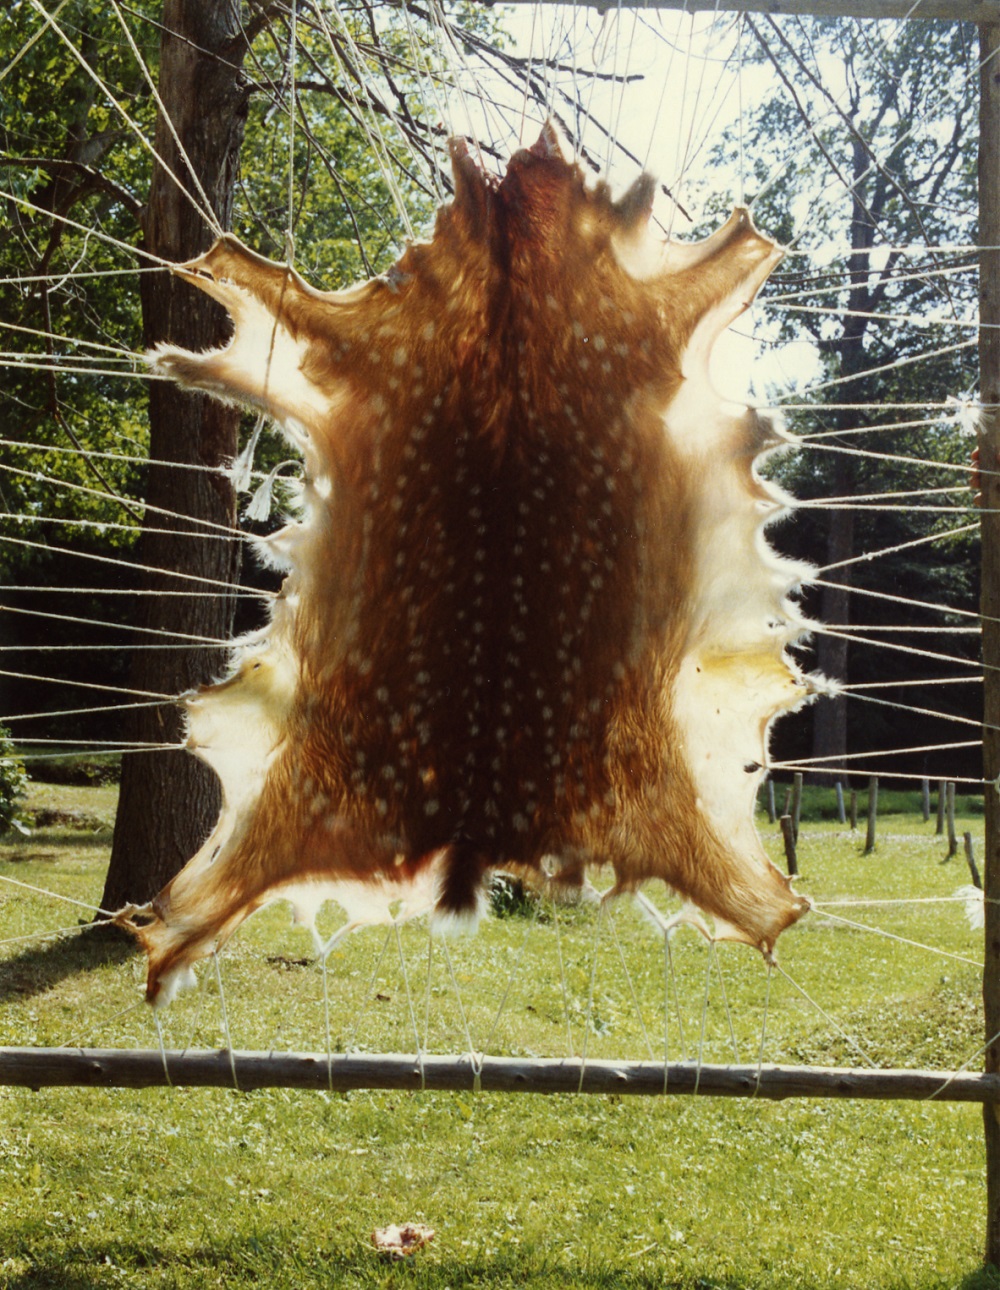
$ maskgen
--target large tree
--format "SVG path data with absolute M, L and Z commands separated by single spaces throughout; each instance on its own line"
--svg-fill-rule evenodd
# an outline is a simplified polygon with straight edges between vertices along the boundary
M 149 401 L 149 472 L 145 498 L 151 520 L 136 547 L 139 564 L 171 574 L 154 575 L 142 600 L 139 626 L 169 635 L 172 644 L 187 638 L 226 640 L 231 635 L 234 600 L 229 590 L 238 580 L 240 544 L 220 539 L 219 530 L 235 529 L 236 511 L 233 484 L 218 470 L 237 457 L 240 413 L 207 396 L 183 391 L 168 383 L 153 383 Z M 182 263 L 208 248 L 214 236 L 202 207 L 206 201 L 220 228 L 231 227 L 235 186 L 249 100 L 249 85 L 241 70 L 249 46 L 237 9 L 227 0 L 165 0 L 159 60 L 160 109 L 154 141 L 157 159 L 143 216 L 142 248 L 160 260 Z M 182 752 L 135 752 L 124 758 L 120 802 L 102 906 L 114 909 L 131 900 L 142 900 L 164 884 L 196 849 L 213 824 L 220 805 L 216 778 L 202 763 Z M 175 276 L 163 272 L 142 277 L 143 340 L 148 349 L 165 340 L 199 350 L 219 346 L 227 335 L 228 323 L 220 307 Z M 176 695 L 207 681 L 224 666 L 223 651 L 168 649 L 136 652 L 129 676 L 131 689 Z M 126 729 L 129 742 L 176 744 L 181 736 L 181 718 L 174 705 L 135 709 Z
M 817 271 L 795 256 L 773 277 L 767 291 L 785 298 L 771 316 L 771 345 L 807 338 L 818 357 L 820 389 L 806 395 L 813 408 L 790 417 L 795 431 L 820 438 L 778 467 L 783 482 L 809 503 L 842 498 L 849 504 L 802 511 L 794 523 L 776 531 L 778 544 L 829 571 L 806 603 L 820 621 L 848 631 L 819 633 L 812 663 L 823 675 L 849 683 L 946 673 L 947 666 L 849 642 L 851 628 L 927 627 L 937 620 L 913 606 L 884 601 L 886 593 L 975 608 L 975 561 L 972 541 L 912 548 L 889 562 L 851 563 L 860 553 L 898 545 L 957 522 L 921 508 L 920 490 L 958 481 L 920 463 L 935 459 L 966 460 L 971 447 L 949 416 L 889 405 L 935 402 L 970 389 L 974 382 L 972 350 L 932 354 L 973 336 L 937 320 L 974 315 L 974 274 L 939 274 L 972 258 L 938 253 L 937 245 L 975 243 L 975 50 L 973 25 L 926 22 L 895 24 L 842 20 L 786 21 L 745 18 L 754 60 L 774 73 L 775 92 L 744 124 L 743 147 L 754 162 L 747 193 L 762 189 L 753 207 L 760 226 L 798 248 L 827 244 L 837 256 Z M 845 752 L 934 741 L 925 725 L 841 698 L 820 700 L 813 708 L 812 747 L 794 749 L 840 767 Z M 886 492 L 907 493 L 906 512 L 866 508 L 850 499 Z M 962 650 L 955 637 L 920 638 L 933 651 Z M 860 455 L 866 450 L 915 459 L 914 464 Z M 865 425 L 885 432 L 860 436 Z

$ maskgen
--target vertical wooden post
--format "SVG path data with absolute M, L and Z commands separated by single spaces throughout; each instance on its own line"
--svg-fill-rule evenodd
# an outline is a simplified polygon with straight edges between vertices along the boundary
M 966 830 L 963 835 L 965 854 L 973 884 L 977 889 L 982 890 L 982 882 L 976 862 L 972 834 Z
M 791 809 L 793 831 L 796 844 L 798 840 L 800 820 L 803 783 L 803 773 L 797 771 L 793 777 L 792 810 Z
M 838 822 L 841 824 L 846 824 L 846 817 L 844 796 L 843 789 L 841 782 L 839 780 L 835 782 L 836 805 Z
M 876 827 L 878 803 L 878 778 L 872 775 L 868 782 L 867 827 L 866 840 L 864 850 L 866 856 L 874 851 L 876 843 Z
M 986 1040 L 985 1071 L 1000 1072 L 1000 935 L 1000 796 L 996 786 L 1000 779 L 1000 664 L 1000 468 L 1000 250 L 1000 99 L 1000 23 L 984 23 L 980 28 L 979 240 L 983 249 L 980 253 L 980 325 L 979 337 L 980 395 L 983 407 L 979 433 L 980 462 L 982 473 L 982 536 L 981 609 L 983 613 L 985 834 L 983 868 L 985 933 L 983 989 Z M 983 1106 L 987 1169 L 986 1262 L 1000 1267 L 1000 1104 L 987 1102 Z
M 781 817 L 780 823 L 784 844 L 788 876 L 798 876 L 796 842 L 793 817 L 786 814 Z
M 947 859 L 951 859 L 958 851 L 958 845 L 955 822 L 955 792 L 956 786 L 953 781 L 949 781 L 947 787 L 946 815 L 948 846 Z
M 921 809 L 923 822 L 926 824 L 929 820 L 930 816 L 930 788 L 929 779 L 923 778 L 921 782 Z
M 939 836 L 943 835 L 944 829 L 946 794 L 947 796 L 946 783 L 944 780 L 939 780 L 937 790 L 936 821 L 935 835 Z
M 767 810 L 769 823 L 773 825 L 777 818 L 774 785 L 772 780 L 768 779 L 767 784 Z

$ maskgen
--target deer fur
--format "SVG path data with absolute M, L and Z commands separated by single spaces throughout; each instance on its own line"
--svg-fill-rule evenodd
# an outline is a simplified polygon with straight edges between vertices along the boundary
M 235 332 L 225 348 L 198 354 L 161 344 L 151 356 L 155 369 L 188 387 L 267 412 L 305 456 L 304 514 L 269 541 L 288 573 L 268 630 L 237 650 L 231 677 L 186 698 L 190 748 L 218 771 L 226 802 L 213 836 L 149 906 L 121 912 L 149 953 L 148 999 L 163 999 L 258 906 L 283 894 L 334 895 L 362 922 L 385 916 L 401 900 L 449 925 L 475 919 L 491 867 L 536 871 L 554 855 L 566 882 L 581 882 L 587 863 L 610 863 L 620 892 L 654 877 L 716 920 L 716 933 L 771 952 L 778 935 L 809 907 L 765 856 L 751 820 L 771 719 L 801 702 L 811 688 L 785 653 L 804 626 L 787 597 L 806 571 L 774 555 L 762 533 L 786 502 L 755 474 L 755 458 L 783 441 L 767 420 L 714 394 L 707 369 L 714 340 L 746 307 L 781 255 L 741 209 L 702 243 L 663 243 L 649 228 L 654 183 L 645 175 L 616 203 L 604 184 L 590 185 L 547 126 L 537 144 L 513 156 L 501 182 L 484 175 L 460 140 L 452 144 L 455 199 L 438 213 L 432 241 L 410 245 L 390 273 L 347 291 L 322 292 L 228 237 L 178 272 L 228 308 Z

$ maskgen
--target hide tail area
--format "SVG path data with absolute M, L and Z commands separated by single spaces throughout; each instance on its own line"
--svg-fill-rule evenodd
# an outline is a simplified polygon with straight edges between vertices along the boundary
M 752 821 L 755 793 L 767 761 L 768 725 L 811 691 L 786 651 L 806 627 L 788 597 L 808 571 L 775 555 L 763 532 L 787 503 L 757 475 L 756 460 L 785 441 L 768 421 L 714 393 L 708 367 L 715 339 L 747 307 L 781 254 L 740 209 L 714 235 L 692 245 L 660 240 L 650 228 L 654 181 L 643 175 L 620 200 L 585 178 L 548 125 L 535 145 L 514 155 L 502 180 L 484 175 L 460 140 L 452 143 L 455 198 L 439 212 L 431 241 L 411 244 L 388 274 L 346 291 L 322 292 L 228 237 L 177 272 L 228 309 L 235 331 L 224 349 L 196 354 L 163 344 L 151 356 L 159 374 L 273 416 L 305 460 L 300 514 L 263 542 L 264 555 L 287 572 L 268 627 L 235 646 L 231 676 L 185 697 L 189 748 L 219 774 L 225 801 L 216 829 L 198 853 L 149 905 L 121 912 L 148 952 L 148 999 L 162 1003 L 261 904 L 287 896 L 305 922 L 325 898 L 341 902 L 351 927 L 430 909 L 445 927 L 475 922 L 488 873 L 499 866 L 580 883 L 588 864 L 611 864 L 619 892 L 656 878 L 715 921 L 715 933 L 764 951 L 809 907 L 766 857 Z

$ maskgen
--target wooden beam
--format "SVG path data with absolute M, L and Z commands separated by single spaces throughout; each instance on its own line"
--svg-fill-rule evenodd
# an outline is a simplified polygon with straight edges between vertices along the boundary
M 981 606 L 983 616 L 984 708 L 985 843 L 983 867 L 985 934 L 983 988 L 986 1048 L 984 1068 L 994 1076 L 1000 1071 L 1000 906 L 1000 796 L 996 786 L 1000 780 L 1000 675 L 996 670 L 1000 663 L 1000 527 L 1000 443 L 1000 252 L 996 249 L 1000 244 L 1000 22 L 980 28 L 979 239 L 984 250 L 980 252 L 980 327 L 979 338 L 980 396 L 983 406 L 979 432 L 980 463 L 983 475 Z M 986 1262 L 1000 1266 L 1000 1125 L 996 1105 L 984 1106 L 987 1179 Z
M 690 13 L 745 12 L 762 14 L 879 19 L 921 18 L 954 21 L 972 21 L 982 24 L 1000 21 L 1000 0 L 873 0 L 628 0 L 626 8 L 640 8 L 682 10 Z M 615 7 L 614 0 L 589 0 L 590 5 L 605 13 Z M 513 3 L 535 3 L 537 0 L 507 0 Z M 542 3 L 564 3 L 564 0 L 542 0 Z
M 946 1101 L 1000 1103 L 1000 1074 L 896 1069 L 885 1070 L 775 1066 L 731 1066 L 599 1060 L 481 1057 L 475 1069 L 468 1057 L 391 1054 L 317 1054 L 226 1051 L 0 1048 L 0 1084 L 34 1088 L 64 1086 L 140 1088 L 158 1086 L 237 1088 L 244 1091 L 273 1087 L 325 1090 L 384 1089 L 459 1091 L 659 1095 L 670 1094 L 743 1097 L 779 1100 L 791 1097 Z

